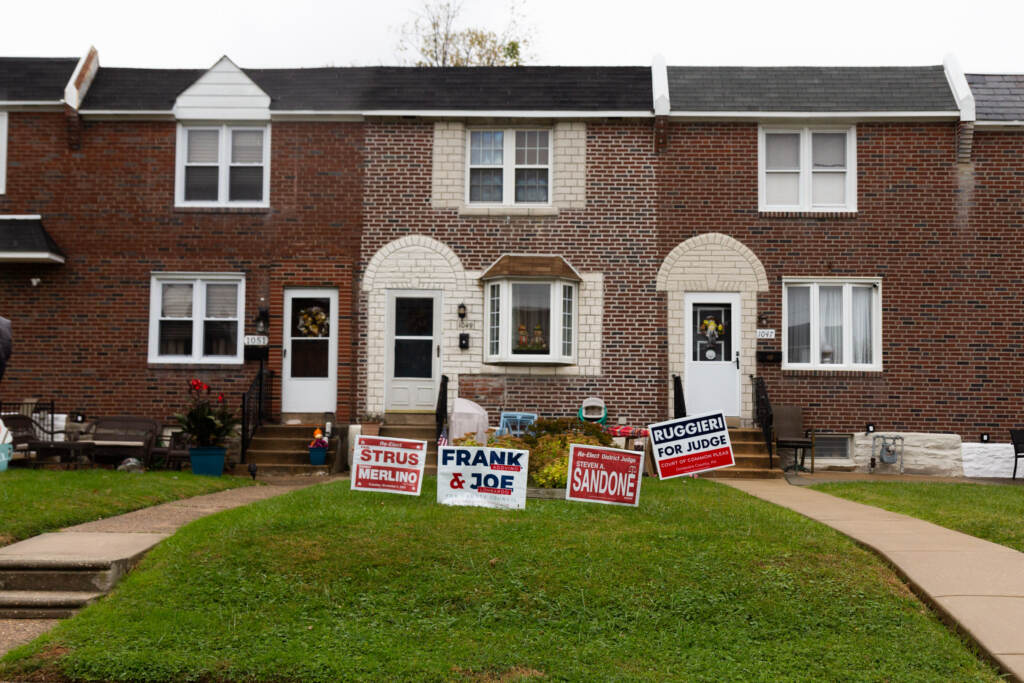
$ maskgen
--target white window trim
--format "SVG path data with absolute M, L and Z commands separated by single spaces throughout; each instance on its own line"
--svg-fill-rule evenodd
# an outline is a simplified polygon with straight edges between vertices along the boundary
M 544 279 L 534 279 L 510 277 L 486 280 L 484 290 L 484 358 L 486 363 L 533 365 L 575 365 L 578 357 L 579 339 L 580 283 L 560 278 Z M 512 349 L 512 284 L 545 284 L 550 286 L 550 319 L 549 354 L 513 354 Z M 571 286 L 573 290 L 572 333 L 572 353 L 568 356 L 561 354 L 563 337 L 563 286 Z M 490 287 L 494 284 L 500 285 L 499 308 L 499 353 L 491 354 L 490 335 L 491 304 Z
M 843 126 L 813 125 L 801 127 L 760 126 L 758 134 L 758 197 L 759 211 L 768 213 L 777 212 L 808 212 L 853 213 L 857 212 L 857 181 L 856 125 Z M 811 141 L 813 133 L 835 133 L 846 132 L 846 181 L 845 192 L 847 201 L 842 205 L 812 205 L 812 186 L 813 166 Z M 766 133 L 788 133 L 800 135 L 799 203 L 795 205 L 768 205 L 766 199 Z
M 0 111 L 0 195 L 4 195 L 6 191 L 7 148 L 8 130 L 8 113 L 4 111 Z
M 218 364 L 244 364 L 244 358 L 243 335 L 244 337 L 245 275 L 241 273 L 152 273 L 150 289 L 149 336 L 148 362 L 152 364 L 186 364 L 195 365 Z M 205 288 L 196 286 L 205 283 L 234 283 L 238 285 L 236 354 L 229 356 L 206 356 L 202 355 L 203 339 L 203 324 L 197 324 L 205 321 Z M 162 285 L 168 283 L 193 284 L 193 354 L 189 356 L 168 356 L 159 354 L 159 331 L 160 313 L 162 309 Z
M 186 124 L 178 123 L 176 153 L 175 198 L 175 207 L 220 208 L 266 208 L 270 206 L 270 174 L 271 124 L 254 125 L 250 123 L 228 124 Z M 229 201 L 229 189 L 231 161 L 231 132 L 244 130 L 263 131 L 264 135 L 263 150 L 263 201 Z M 219 130 L 218 183 L 218 200 L 185 201 L 185 170 L 187 159 L 187 130 Z
M 555 148 L 553 128 L 529 126 L 505 128 L 497 127 L 475 127 L 466 129 L 465 140 L 464 200 L 465 206 L 476 207 L 551 207 L 554 193 L 554 162 Z M 470 201 L 470 170 L 475 167 L 471 164 L 471 133 L 487 131 L 503 132 L 503 142 L 502 167 L 503 171 L 502 202 Z M 548 190 L 546 202 L 515 202 L 515 172 L 516 168 L 539 169 L 548 169 Z M 544 165 L 516 165 L 515 160 L 515 136 L 516 132 L 548 132 L 548 163 Z M 489 165 L 479 165 L 478 168 L 495 168 Z
M 879 372 L 883 371 L 882 360 L 882 281 L 876 278 L 784 278 L 782 288 L 782 370 L 860 371 Z M 852 354 L 852 286 L 871 286 L 877 291 L 873 298 L 872 323 L 873 334 L 872 347 L 874 359 L 872 363 L 860 364 L 850 362 L 841 364 L 821 364 L 820 359 L 820 340 L 818 287 L 823 286 L 836 286 L 844 284 L 843 299 L 843 348 Z M 810 363 L 790 363 L 788 359 L 788 300 L 787 289 L 791 286 L 810 286 Z

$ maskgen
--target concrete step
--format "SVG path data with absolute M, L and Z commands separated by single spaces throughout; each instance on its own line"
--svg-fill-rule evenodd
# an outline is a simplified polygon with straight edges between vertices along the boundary
M 384 425 L 402 425 L 435 426 L 436 422 L 435 414 L 433 410 L 426 412 L 389 412 L 384 415 Z
M 757 443 L 739 442 L 731 442 L 732 447 L 735 454 L 755 455 L 762 454 L 767 458 L 768 450 L 764 442 Z
M 308 434 L 300 437 L 292 436 L 280 437 L 264 435 L 258 432 L 253 438 L 249 445 L 250 450 L 295 450 L 307 448 L 309 443 L 313 440 L 312 430 Z
M 89 591 L 78 591 L 0 590 L 0 618 L 16 619 L 27 618 L 64 618 L 71 615 L 79 609 L 103 596 L 105 592 Z
M 104 570 L 88 570 L 0 569 L 0 591 L 60 591 L 105 592 L 111 590 L 123 573 L 114 566 Z
M 311 440 L 313 432 L 316 428 L 322 428 L 321 424 L 302 424 L 296 425 L 274 424 L 264 424 L 256 431 L 256 438 L 262 437 L 279 438 L 294 438 Z

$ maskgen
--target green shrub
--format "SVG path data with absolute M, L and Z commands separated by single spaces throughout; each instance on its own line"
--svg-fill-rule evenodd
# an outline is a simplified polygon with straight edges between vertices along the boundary
M 587 435 L 571 432 L 559 434 L 549 434 L 539 437 L 536 446 L 532 448 L 529 460 L 529 473 L 531 482 L 536 486 L 542 488 L 564 488 L 567 482 L 570 445 L 574 443 L 588 445 L 605 445 L 597 438 Z
M 561 435 L 584 436 L 596 439 L 596 444 L 607 446 L 611 445 L 612 439 L 604 430 L 603 426 L 597 423 L 587 422 L 582 421 L 577 418 L 541 418 L 525 429 L 522 439 L 532 447 L 545 435 Z

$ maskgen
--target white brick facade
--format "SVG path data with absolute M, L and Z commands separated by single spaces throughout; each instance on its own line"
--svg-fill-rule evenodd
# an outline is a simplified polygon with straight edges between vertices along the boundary
M 685 378 L 685 340 L 689 332 L 689 325 L 685 318 L 684 297 L 687 292 L 739 292 L 741 301 L 740 368 L 753 369 L 755 365 L 756 337 L 757 292 L 769 290 L 765 269 L 753 252 L 732 237 L 717 233 L 706 233 L 692 238 L 680 244 L 669 253 L 658 272 L 656 289 L 667 292 L 668 382 L 675 373 Z M 749 371 L 741 371 L 740 380 L 741 417 L 746 423 L 752 419 L 753 409 Z M 672 409 L 672 397 L 669 393 L 669 415 Z
M 402 237 L 382 247 L 369 261 L 361 286 L 365 296 L 367 337 L 366 404 L 362 410 L 382 413 L 386 410 L 387 345 L 390 339 L 387 323 L 387 290 L 425 290 L 442 292 L 442 341 L 441 372 L 449 377 L 449 406 L 458 395 L 459 377 L 464 374 L 574 376 L 595 376 L 601 373 L 601 331 L 603 323 L 603 274 L 582 272 L 579 293 L 577 364 L 565 366 L 483 363 L 484 321 L 484 289 L 479 279 L 483 271 L 466 271 L 455 253 L 443 243 L 423 235 Z M 470 349 L 458 349 L 458 335 L 464 332 L 470 333 Z M 458 319 L 457 308 L 460 303 L 467 304 L 466 319 Z

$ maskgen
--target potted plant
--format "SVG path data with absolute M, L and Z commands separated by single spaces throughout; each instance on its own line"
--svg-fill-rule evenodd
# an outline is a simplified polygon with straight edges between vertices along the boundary
M 223 473 L 226 449 L 223 444 L 227 437 L 232 434 L 239 421 L 226 406 L 223 394 L 218 394 L 215 400 L 210 400 L 210 386 L 196 378 L 189 381 L 189 409 L 184 414 L 176 414 L 175 418 L 190 442 L 190 460 L 193 473 L 211 476 L 219 476 Z
M 380 427 L 383 421 L 383 417 L 380 413 L 366 412 L 359 415 L 359 421 L 361 424 L 361 432 L 363 435 L 376 436 L 380 434 Z
M 326 453 L 328 446 L 328 440 L 323 436 L 323 432 L 318 427 L 314 432 L 314 437 L 309 446 L 310 465 L 321 466 L 325 464 L 326 458 Z

